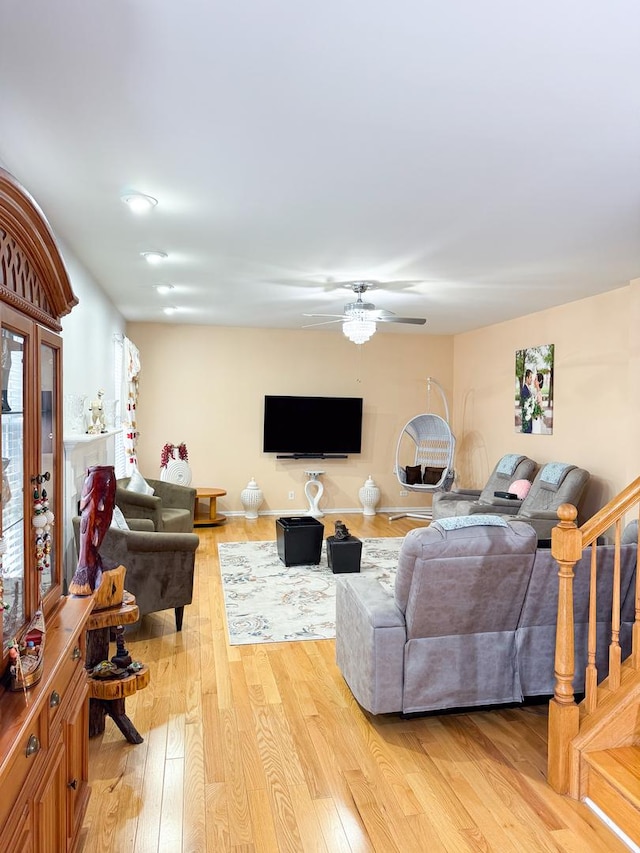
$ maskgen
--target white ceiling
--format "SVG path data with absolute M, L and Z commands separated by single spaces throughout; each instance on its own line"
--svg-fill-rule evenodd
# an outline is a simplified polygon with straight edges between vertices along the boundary
M 452 334 L 620 287 L 640 274 L 640 4 L 635 0 L 394 0 L 29 0 L 0 0 L 0 161 L 28 187 L 57 231 L 129 320 L 300 328 L 304 312 L 339 313 L 352 295 L 332 282 L 365 278 L 385 283 L 368 297 L 380 308 L 429 319 L 426 327 L 385 325 L 383 333 Z M 131 189 L 158 197 L 159 205 L 145 218 L 135 217 L 119 199 Z M 149 267 L 139 253 L 148 248 L 170 255 L 161 269 Z M 164 282 L 176 285 L 170 297 L 160 297 L 151 285 Z M 181 312 L 165 318 L 164 304 L 180 305 Z

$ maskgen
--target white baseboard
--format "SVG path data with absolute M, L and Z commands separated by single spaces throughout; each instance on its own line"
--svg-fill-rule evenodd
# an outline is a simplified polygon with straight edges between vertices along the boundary
M 426 513 L 430 512 L 430 507 L 418 506 L 420 507 L 381 507 L 376 510 L 376 515 L 386 515 L 396 513 Z M 259 511 L 258 516 L 305 516 L 309 514 L 308 507 L 302 509 L 298 508 L 293 508 Z M 324 515 L 357 514 L 363 514 L 362 507 L 354 507 L 348 508 L 339 508 L 323 509 Z M 244 510 L 226 510 L 225 508 L 224 513 L 226 517 L 244 517 Z

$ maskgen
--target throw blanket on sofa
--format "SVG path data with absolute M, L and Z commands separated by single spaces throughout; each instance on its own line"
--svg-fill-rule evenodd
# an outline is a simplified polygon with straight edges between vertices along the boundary
M 507 522 L 499 516 L 494 514 L 474 514 L 476 515 L 450 517 L 436 520 L 431 526 L 438 527 L 445 531 L 455 530 L 468 527 L 479 526 L 495 526 L 508 527 Z
M 525 458 L 523 455 L 513 454 L 504 455 L 496 467 L 496 472 L 503 475 L 510 476 L 514 473 L 519 463 Z
M 565 463 L 548 463 L 540 473 L 540 480 L 548 484 L 558 486 L 567 474 L 577 466 Z

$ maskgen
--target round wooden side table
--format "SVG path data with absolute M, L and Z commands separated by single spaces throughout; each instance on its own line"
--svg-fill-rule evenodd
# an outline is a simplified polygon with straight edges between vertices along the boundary
M 217 512 L 217 498 L 227 494 L 226 490 L 219 488 L 197 488 L 196 493 L 194 517 L 194 526 L 214 526 L 222 524 L 226 522 L 226 516 Z M 200 500 L 209 502 L 208 513 L 200 511 Z

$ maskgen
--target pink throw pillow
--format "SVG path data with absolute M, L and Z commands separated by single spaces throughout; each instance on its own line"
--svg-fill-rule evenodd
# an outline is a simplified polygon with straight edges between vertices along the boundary
M 521 479 L 513 482 L 509 487 L 508 491 L 517 495 L 519 500 L 524 500 L 528 494 L 531 487 L 531 482 L 525 479 Z

